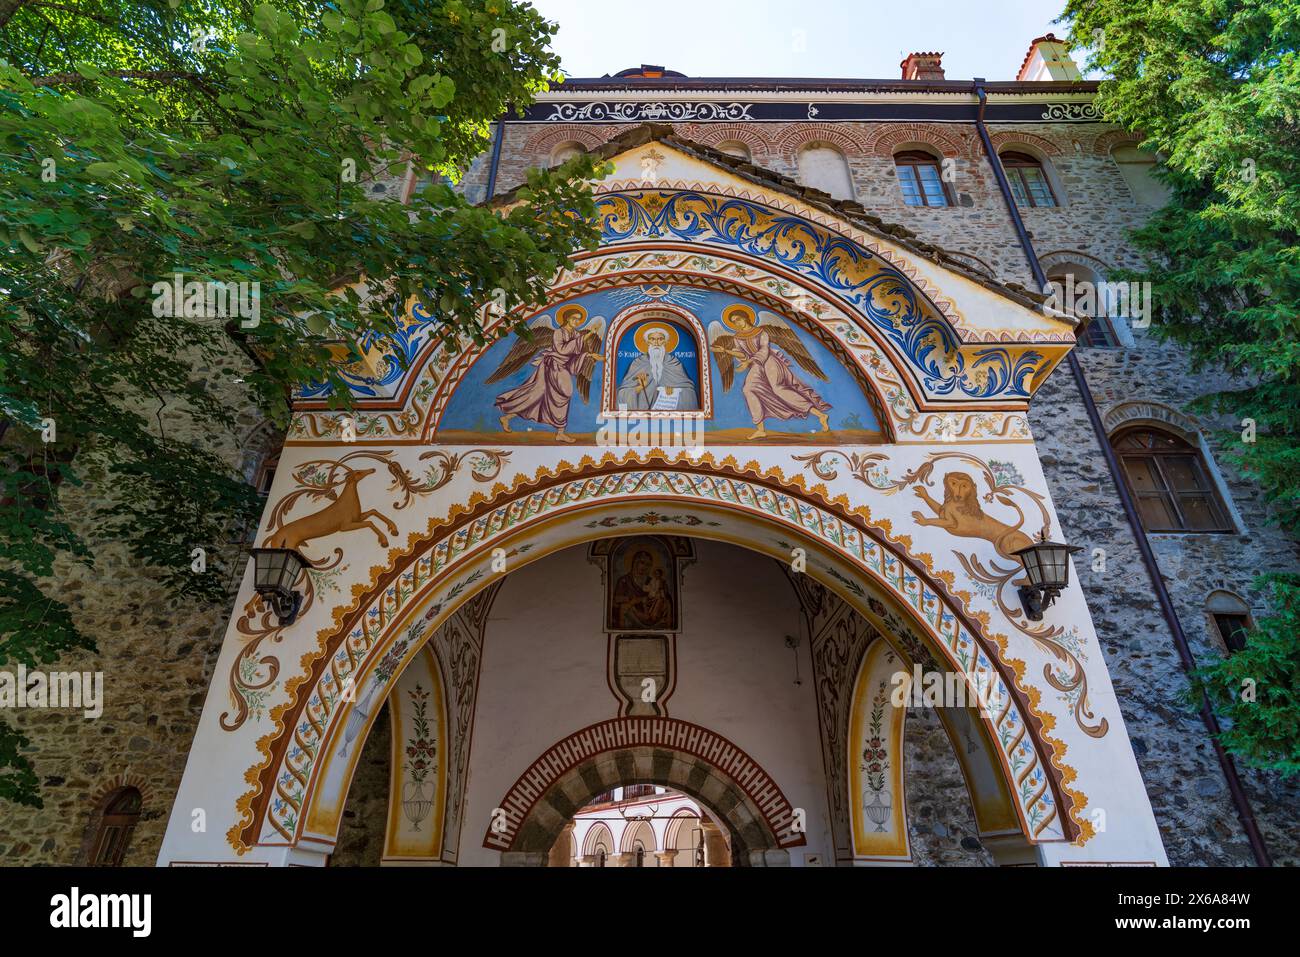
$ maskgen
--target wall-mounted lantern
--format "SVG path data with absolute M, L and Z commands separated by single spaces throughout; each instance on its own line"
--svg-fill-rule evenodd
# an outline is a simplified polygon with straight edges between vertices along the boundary
M 254 586 L 257 593 L 272 609 L 277 616 L 281 626 L 291 625 L 296 618 L 303 599 L 302 594 L 294 590 L 294 585 L 308 562 L 302 554 L 293 549 L 271 548 L 253 548 L 251 552 L 254 562 Z
M 1018 593 L 1027 618 L 1032 621 L 1042 621 L 1043 609 L 1051 605 L 1069 583 L 1070 556 L 1082 548 L 1048 541 L 1045 531 L 1039 541 L 1013 553 L 1022 561 L 1029 584 L 1020 587 Z

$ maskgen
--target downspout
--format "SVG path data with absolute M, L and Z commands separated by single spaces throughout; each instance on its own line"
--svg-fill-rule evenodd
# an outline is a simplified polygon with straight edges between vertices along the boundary
M 494 198 L 499 161 L 502 149 L 505 118 L 504 112 L 497 122 L 489 172 L 489 176 L 484 201 L 489 201 Z
M 1136 542 L 1165 620 L 1172 634 L 1184 671 L 1190 674 L 1197 666 L 1127 484 L 1121 476 L 1120 465 L 1110 442 L 1075 349 L 1071 349 L 1067 356 L 1067 362 L 1116 488 L 1127 520 Z M 1271 859 L 1257 826 L 1249 800 L 1243 789 L 1234 761 L 1219 742 L 1220 727 L 1207 696 L 1203 695 L 1200 716 L 1210 738 L 1257 865 L 1263 867 L 1272 866 Z M 1040 291 L 1047 288 L 1047 281 L 1012 194 L 1002 166 L 992 145 L 984 120 L 987 97 L 983 77 L 973 80 L 973 91 L 979 100 L 975 123 L 986 158 L 993 172 L 1019 241 Z

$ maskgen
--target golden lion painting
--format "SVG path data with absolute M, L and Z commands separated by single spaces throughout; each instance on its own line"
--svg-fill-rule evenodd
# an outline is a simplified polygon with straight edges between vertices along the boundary
M 1031 538 L 1019 529 L 1022 521 L 1013 527 L 985 513 L 980 504 L 976 483 L 968 474 L 950 471 L 943 479 L 944 497 L 941 504 L 921 485 L 915 486 L 914 491 L 936 514 L 935 518 L 926 517 L 921 511 L 913 511 L 912 516 L 918 524 L 938 527 L 956 536 L 982 539 L 992 544 L 1000 556 L 1019 563 L 1015 552 L 1032 544 Z

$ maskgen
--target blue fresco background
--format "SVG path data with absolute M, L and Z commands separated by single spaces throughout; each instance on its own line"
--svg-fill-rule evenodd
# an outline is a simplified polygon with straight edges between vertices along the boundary
M 439 431 L 464 431 L 489 436 L 501 435 L 494 399 L 500 394 L 523 383 L 535 370 L 529 364 L 504 380 L 488 385 L 485 380 L 496 370 L 516 340 L 512 336 L 497 343 L 475 361 L 457 389 L 439 425 Z M 804 330 L 794 327 L 805 347 L 829 378 L 826 383 L 815 378 L 790 361 L 794 373 L 833 405 L 829 415 L 831 429 L 879 431 L 880 424 L 856 381 L 829 351 Z M 604 290 L 564 301 L 583 305 L 591 319 L 602 315 L 608 324 L 615 315 L 630 305 L 668 303 L 688 309 L 698 318 L 706 332 L 712 322 L 720 320 L 724 308 L 740 301 L 759 311 L 757 304 L 717 291 L 674 286 L 667 296 L 651 296 L 638 287 Z M 711 355 L 708 360 L 712 376 L 714 416 L 708 423 L 708 429 L 754 428 L 741 392 L 743 375 L 738 369 L 731 390 L 723 393 L 718 365 Z M 599 428 L 602 364 L 596 365 L 589 401 L 584 404 L 576 388 L 570 406 L 567 431 L 574 434 L 595 433 Z M 818 426 L 815 417 L 786 421 L 766 420 L 769 432 L 810 432 Z M 516 418 L 511 424 L 516 433 L 533 429 L 548 432 L 552 429 Z M 693 338 L 677 323 L 682 336 L 678 350 L 691 351 Z M 632 361 L 630 356 L 616 358 L 616 369 L 621 375 Z M 626 341 L 628 353 L 635 351 L 630 329 Z M 554 308 L 542 314 L 554 317 Z

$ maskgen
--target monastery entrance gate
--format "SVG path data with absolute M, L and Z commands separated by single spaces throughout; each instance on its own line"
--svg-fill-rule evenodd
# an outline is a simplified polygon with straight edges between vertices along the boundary
M 603 147 L 616 172 L 596 187 L 605 240 L 599 250 L 575 258 L 542 307 L 523 317 L 484 317 L 486 344 L 435 342 L 436 320 L 412 306 L 391 346 L 408 361 L 357 371 L 356 411 L 329 411 L 321 388 L 304 388 L 262 523 L 258 544 L 296 546 L 312 563 L 297 584 L 304 601 L 295 621 L 283 623 L 244 580 L 165 840 L 159 863 L 324 864 L 333 850 L 360 752 L 385 702 L 393 735 L 386 864 L 540 863 L 572 812 L 613 783 L 662 782 L 694 796 L 729 826 L 738 864 L 804 863 L 789 852 L 803 847 L 825 862 L 891 864 L 910 862 L 901 748 L 907 708 L 883 704 L 897 673 L 939 674 L 963 700 L 942 702 L 946 729 L 972 744 L 958 750 L 982 844 L 1002 863 L 1164 862 L 1162 847 L 1081 591 L 1075 580 L 1037 622 L 1020 607 L 1018 548 L 1060 530 L 1024 414 L 1035 390 L 1073 344 L 1072 326 L 1025 297 L 876 228 L 854 210 L 655 128 L 636 129 Z M 772 752 L 770 733 L 699 720 L 684 703 L 692 615 L 708 602 L 683 600 L 683 571 L 701 550 L 728 546 L 778 562 L 798 598 L 814 685 L 802 692 L 821 738 L 820 798 Z M 517 763 L 494 794 L 477 792 L 493 741 L 482 729 L 510 722 L 511 704 L 490 697 L 520 663 L 493 652 L 493 599 L 563 555 L 585 555 L 606 589 L 590 631 L 607 651 L 608 714 L 581 721 L 581 706 Z M 496 337 L 497 328 L 522 318 L 532 333 Z M 358 509 L 325 508 L 355 494 Z

